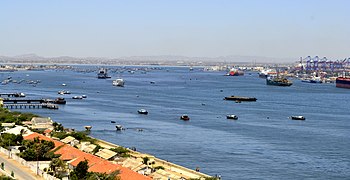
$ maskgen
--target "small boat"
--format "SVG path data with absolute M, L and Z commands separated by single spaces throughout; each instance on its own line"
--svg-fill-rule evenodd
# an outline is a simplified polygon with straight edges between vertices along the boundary
M 291 116 L 290 118 L 293 120 L 304 120 L 307 119 L 303 116 Z
M 85 126 L 83 127 L 87 130 L 85 131 L 90 131 L 92 127 L 93 126 Z
M 117 125 L 115 126 L 117 131 L 124 130 L 123 126 L 121 125 Z
M 66 86 L 65 82 L 64 84 L 63 82 L 62 86 Z
M 142 109 L 138 110 L 139 115 L 140 114 L 144 114 L 147 115 L 148 113 L 148 111 L 144 109 Z
M 82 98 L 87 98 L 87 95 L 82 95 Z
M 72 99 L 83 99 L 83 97 L 81 96 L 73 96 Z
M 64 98 L 60 97 L 59 97 L 55 99 L 54 102 L 56 104 L 66 104 L 66 100 Z
M 229 119 L 237 120 L 238 118 L 238 116 L 231 114 L 233 115 L 227 115 L 226 118 Z
M 180 119 L 185 121 L 189 121 L 190 119 L 188 115 L 182 115 L 180 118 Z
M 232 100 L 237 102 L 244 101 L 254 101 L 258 100 L 254 97 L 247 97 L 235 96 L 231 95 L 233 96 L 225 97 L 224 100 Z
M 112 77 L 108 76 L 107 71 L 108 70 L 104 68 L 100 68 L 98 72 L 98 76 L 96 77 L 99 79 L 103 79 L 110 78 Z
M 124 86 L 124 80 L 122 79 L 117 79 L 112 82 L 113 86 L 125 87 Z
M 63 91 L 58 91 L 58 94 L 62 94 L 60 95 L 67 94 L 71 94 L 70 91 L 62 90 Z
M 116 121 L 111 121 L 111 123 L 116 123 Z

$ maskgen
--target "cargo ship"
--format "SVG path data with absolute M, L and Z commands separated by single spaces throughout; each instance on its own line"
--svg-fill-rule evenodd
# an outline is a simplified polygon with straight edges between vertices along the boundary
M 341 88 L 349 88 L 350 90 L 350 77 L 339 77 L 337 78 L 336 79 L 336 87 Z

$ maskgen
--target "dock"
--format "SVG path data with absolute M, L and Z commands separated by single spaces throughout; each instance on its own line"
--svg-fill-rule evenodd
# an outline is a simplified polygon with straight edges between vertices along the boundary
M 25 94 L 23 93 L 0 93 L 0 97 L 5 97 L 3 96 L 8 97 L 25 97 Z
M 57 109 L 59 108 L 58 105 L 48 102 L 44 99 L 4 99 L 0 98 L 0 105 L 5 108 L 10 109 L 35 109 L 42 108 L 53 109 Z

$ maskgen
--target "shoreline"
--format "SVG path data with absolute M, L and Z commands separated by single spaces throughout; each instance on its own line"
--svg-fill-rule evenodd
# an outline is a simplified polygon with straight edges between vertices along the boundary
M 135 158 L 145 157 L 149 157 L 153 158 L 156 164 L 156 165 L 160 165 L 162 166 L 167 170 L 175 173 L 175 174 L 187 176 L 193 178 L 202 178 L 211 177 L 211 176 L 198 171 L 193 170 L 180 165 L 175 164 L 168 161 L 163 160 L 152 155 L 143 153 L 129 149 L 128 150 L 130 151 L 130 155 Z M 122 147 L 124 147 L 107 141 L 95 138 L 96 137 L 89 136 L 97 141 L 96 143 L 102 147 L 110 149 L 111 148 Z

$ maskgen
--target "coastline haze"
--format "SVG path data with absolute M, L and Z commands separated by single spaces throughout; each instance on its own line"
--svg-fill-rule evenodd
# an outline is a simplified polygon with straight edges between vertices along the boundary
M 348 57 L 348 47 L 350 28 L 347 22 L 349 18 L 346 8 L 350 5 L 349 1 L 302 1 L 284 2 L 272 0 L 264 1 L 251 1 L 130 1 L 126 2 L 118 1 L 64 1 L 50 2 L 42 1 L 28 2 L 22 1 L 16 3 L 12 1 L 0 2 L 0 20 L 2 24 L 0 31 L 0 55 L 9 56 L 14 56 L 22 54 L 33 53 L 48 57 L 68 56 L 79 57 L 105 57 L 109 58 L 174 56 L 191 57 L 208 57 L 208 59 L 219 59 L 223 57 L 255 57 L 253 58 L 242 58 L 245 62 L 263 61 L 265 57 L 271 57 L 272 61 L 289 62 L 297 61 L 299 57 L 314 56 L 325 56 L 331 59 L 342 59 Z

